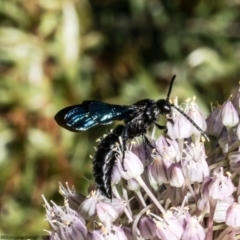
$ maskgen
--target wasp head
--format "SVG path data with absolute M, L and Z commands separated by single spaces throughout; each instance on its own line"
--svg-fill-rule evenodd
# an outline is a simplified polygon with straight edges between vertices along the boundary
M 157 101 L 157 105 L 159 109 L 161 114 L 165 115 L 171 113 L 171 105 L 169 101 L 164 99 L 161 99 Z

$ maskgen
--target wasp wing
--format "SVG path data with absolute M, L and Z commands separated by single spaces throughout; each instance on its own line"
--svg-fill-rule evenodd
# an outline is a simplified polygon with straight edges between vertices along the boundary
M 75 105 L 67 107 L 59 111 L 54 117 L 57 123 L 62 127 L 70 131 L 76 132 L 79 131 L 83 131 L 88 129 L 98 124 L 97 122 L 92 119 L 89 113 L 88 108 L 88 104 L 82 104 L 78 105 Z
M 113 105 L 102 102 L 94 101 L 85 101 L 81 104 L 68 107 L 61 110 L 55 115 L 55 119 L 58 124 L 62 127 L 70 131 L 76 132 L 79 131 L 84 131 L 98 124 L 104 125 L 112 123 L 113 120 L 123 120 L 129 117 L 130 114 L 133 113 L 137 106 L 131 106 Z
M 98 124 L 102 124 L 103 125 L 112 123 L 112 121 L 117 120 L 122 120 L 127 119 L 130 115 L 134 113 L 137 107 L 133 105 L 132 106 L 122 105 L 115 105 L 102 102 L 92 101 L 93 102 L 89 102 L 88 108 L 91 116 Z

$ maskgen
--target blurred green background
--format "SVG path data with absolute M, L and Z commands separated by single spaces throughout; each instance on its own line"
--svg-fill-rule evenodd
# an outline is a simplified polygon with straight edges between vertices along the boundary
M 172 94 L 184 100 L 195 95 L 205 114 L 209 112 L 209 102 L 218 100 L 220 104 L 228 97 L 232 88 L 237 87 L 240 76 L 239 68 L 240 58 L 240 0 L 199 1 L 183 0 L 88 0 L 0 0 L 0 234 L 30 235 L 43 235 L 42 228 L 48 229 L 47 223 L 43 221 L 45 213 L 41 194 L 62 205 L 62 199 L 58 193 L 58 181 L 74 184 L 78 192 L 86 194 L 89 183 L 87 179 L 92 180 L 90 155 L 94 152 L 93 147 L 97 138 L 108 131 L 111 126 L 100 126 L 81 133 L 72 133 L 60 128 L 53 119 L 56 112 L 66 106 L 79 103 L 88 98 L 118 104 L 130 104 L 144 98 L 165 99 L 170 79 L 174 73 L 178 75 Z

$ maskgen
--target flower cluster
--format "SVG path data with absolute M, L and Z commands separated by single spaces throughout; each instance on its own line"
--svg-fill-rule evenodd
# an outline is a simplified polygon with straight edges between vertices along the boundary
M 136 139 L 134 143 L 129 143 L 125 152 L 123 154 L 121 146 L 117 149 L 116 160 L 112 173 L 112 185 L 113 199 L 107 199 L 96 190 L 90 192 L 86 198 L 74 190 L 60 184 L 60 192 L 65 200 L 64 206 L 58 206 L 54 203 L 49 204 L 44 197 L 46 212 L 46 218 L 52 229 L 48 232 L 51 240 L 86 239 L 101 240 L 152 239 L 170 240 L 238 239 L 240 235 L 240 181 L 239 177 L 240 171 L 240 126 L 239 122 L 240 110 L 240 91 L 236 95 L 221 106 L 216 106 L 206 120 L 195 102 L 194 98 L 187 101 L 181 109 L 211 138 L 209 143 L 190 121 L 174 108 L 167 124 L 167 135 L 163 134 L 156 139 L 150 139 L 154 149 L 150 149 Z M 124 156 L 124 170 L 122 164 L 122 157 Z M 173 104 L 178 105 L 176 98 Z

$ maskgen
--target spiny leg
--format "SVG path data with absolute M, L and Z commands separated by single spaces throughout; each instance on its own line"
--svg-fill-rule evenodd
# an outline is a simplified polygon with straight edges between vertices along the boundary
M 123 154 L 122 157 L 121 163 L 122 167 L 125 172 L 127 171 L 124 166 L 125 153 L 126 149 L 126 143 L 127 141 L 122 139 L 121 142 L 120 146 L 122 147 L 120 147 Z
M 147 150 L 146 146 L 152 147 L 150 148 L 159 154 L 159 152 L 157 150 L 152 144 L 149 140 L 144 134 L 143 136 L 143 141 L 145 152 L 145 156 L 147 160 L 148 155 L 147 157 Z
M 143 139 L 143 142 L 145 154 L 145 158 L 148 159 L 149 155 L 148 157 L 147 145 L 148 146 L 153 149 L 155 149 L 155 147 L 154 147 L 146 136 L 147 135 L 142 135 Z
M 121 150 L 123 153 L 122 158 L 122 162 L 121 162 L 123 170 L 126 171 L 127 171 L 124 166 L 125 152 L 127 150 L 126 145 L 127 141 L 129 138 L 129 132 L 130 126 L 128 125 L 126 125 L 123 130 L 120 141 Z
M 127 171 L 124 166 L 125 153 L 126 149 L 126 145 L 127 141 L 125 140 L 126 138 L 126 129 L 121 135 L 120 137 L 119 135 L 119 139 L 118 143 L 120 150 L 122 153 L 122 155 L 121 164 L 124 171 Z

